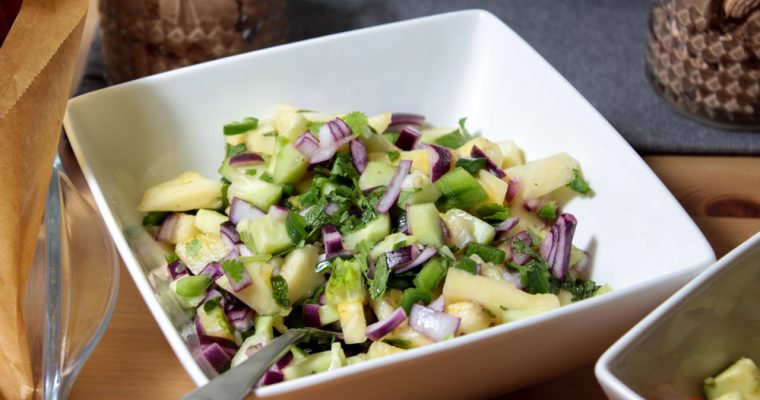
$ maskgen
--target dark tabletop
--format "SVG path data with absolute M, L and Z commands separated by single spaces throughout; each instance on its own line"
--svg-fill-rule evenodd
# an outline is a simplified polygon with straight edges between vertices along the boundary
M 644 54 L 650 1 L 645 0 L 290 0 L 290 41 L 298 40 L 401 20 L 457 10 L 476 8 L 488 10 L 504 21 L 540 53 L 585 96 L 640 153 L 760 154 L 760 133 L 738 132 L 711 128 L 690 120 L 676 113 L 652 91 L 644 72 Z M 102 86 L 98 56 L 95 50 L 81 92 Z

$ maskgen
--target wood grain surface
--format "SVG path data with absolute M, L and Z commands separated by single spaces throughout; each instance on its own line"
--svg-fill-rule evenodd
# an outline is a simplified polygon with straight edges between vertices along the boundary
M 193 388 L 193 384 L 177 360 L 137 291 L 126 270 L 122 266 L 122 277 L 119 298 L 111 323 L 102 340 L 83 369 L 71 395 L 73 400 L 144 399 L 175 399 Z M 723 255 L 760 230 L 760 157 L 648 156 L 645 160 L 673 193 L 703 231 L 719 257 Z M 501 396 L 506 399 L 604 399 L 603 394 L 593 375 L 593 365 L 589 365 L 544 383 Z

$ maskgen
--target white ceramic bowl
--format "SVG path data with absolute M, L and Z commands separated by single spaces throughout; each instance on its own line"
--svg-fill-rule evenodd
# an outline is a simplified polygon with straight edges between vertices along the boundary
M 612 293 L 538 316 L 390 357 L 259 389 L 260 397 L 305 398 L 397 398 L 424 397 L 453 398 L 490 396 L 529 385 L 593 361 L 609 344 L 655 306 L 714 260 L 714 253 L 696 226 L 644 162 L 603 117 L 565 80 L 523 40 L 489 12 L 470 10 L 396 23 L 281 46 L 169 72 L 80 96 L 70 101 L 64 123 L 87 180 L 135 283 L 178 357 L 194 381 L 201 386 L 208 378 L 182 339 L 182 318 L 168 305 L 166 315 L 145 273 L 163 262 L 150 247 L 155 246 L 140 225 L 141 216 L 135 209 L 145 188 L 193 168 L 213 178 L 223 157 L 222 124 L 249 115 L 268 116 L 280 102 L 327 112 L 363 111 L 369 114 L 387 111 L 405 111 L 423 114 L 433 126 L 455 126 L 459 117 L 468 116 L 468 127 L 494 139 L 514 138 L 532 160 L 565 150 L 577 158 L 596 193 L 593 198 L 572 200 L 565 209 L 579 218 L 575 244 L 590 250 L 594 258 L 592 278 L 617 289 Z
M 702 389 L 703 380 L 709 376 L 714 376 L 741 357 L 748 357 L 760 363 L 760 348 L 757 344 L 760 337 L 760 232 L 710 267 L 655 310 L 618 341 L 601 357 L 596 366 L 596 375 L 608 396 L 613 399 L 686 399 L 692 396 L 703 396 Z

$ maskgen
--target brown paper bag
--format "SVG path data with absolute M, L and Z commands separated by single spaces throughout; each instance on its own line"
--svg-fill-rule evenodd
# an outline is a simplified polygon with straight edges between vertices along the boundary
M 29 352 L 21 312 L 23 293 L 43 212 L 45 195 L 53 161 L 60 135 L 62 118 L 70 91 L 84 20 L 88 7 L 88 0 L 25 0 L 17 18 L 0 50 L 0 397 L 11 400 L 32 398 L 34 388 Z

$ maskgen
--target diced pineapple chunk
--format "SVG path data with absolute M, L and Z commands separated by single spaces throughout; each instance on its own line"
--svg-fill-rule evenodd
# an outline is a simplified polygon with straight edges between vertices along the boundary
M 367 340 L 365 333 L 367 327 L 364 313 L 363 304 L 360 302 L 343 302 L 338 304 L 338 311 L 345 344 L 353 344 L 362 343 Z
M 374 341 L 370 346 L 367 353 L 369 359 L 375 359 L 398 353 L 402 352 L 405 350 L 400 348 L 393 346 L 381 341 Z
M 216 211 L 205 209 L 200 209 L 196 214 L 194 222 L 196 228 L 205 233 L 219 233 L 221 224 L 228 220 L 228 217 Z
M 259 315 L 267 315 L 287 313 L 289 310 L 283 310 L 273 299 L 271 283 L 272 266 L 266 263 L 256 262 L 245 263 L 245 268 L 252 280 L 251 285 L 237 292 L 233 290 L 226 275 L 223 275 L 216 280 L 216 283 L 225 290 L 236 297 L 244 303 L 255 310 Z
M 404 341 L 410 348 L 416 348 L 425 346 L 433 343 L 434 342 L 423 334 L 412 328 L 408 325 L 408 321 L 405 321 L 384 338 L 388 339 Z
M 307 130 L 309 121 L 304 117 L 302 113 L 297 112 L 299 109 L 293 106 L 287 105 L 278 105 L 275 109 L 274 125 L 278 133 L 293 142 L 302 134 Z
M 509 168 L 505 171 L 507 175 L 508 179 L 517 178 L 521 184 L 521 189 L 518 195 L 521 199 L 536 199 L 566 185 L 572 181 L 575 177 L 574 170 L 581 170 L 577 161 L 566 153 L 558 153 L 549 157 L 543 159 L 532 161 L 522 165 Z
M 175 247 L 175 252 L 190 270 L 195 275 L 199 274 L 207 264 L 217 261 L 225 257 L 233 248 L 225 241 L 221 237 L 218 233 L 200 233 L 191 237 L 187 240 L 177 243 Z
M 510 208 L 512 215 L 519 218 L 519 222 L 510 232 L 518 232 L 531 229 L 535 232 L 539 232 L 544 228 L 545 224 L 544 220 L 540 219 L 535 212 L 531 212 L 525 209 L 522 204 L 523 203 L 522 199 L 518 197 L 512 202 L 513 206 Z
M 481 137 L 471 139 L 457 150 L 457 154 L 461 157 L 471 157 L 471 153 L 473 146 L 476 146 L 483 151 L 494 164 L 501 166 L 503 162 L 503 156 L 500 147 L 496 144 L 489 140 Z
M 513 140 L 505 140 L 497 143 L 502 153 L 503 157 L 501 165 L 502 168 L 507 168 L 524 164 L 524 156 L 522 150 L 517 146 Z
M 164 182 L 147 189 L 137 210 L 141 212 L 158 211 L 184 211 L 205 208 L 215 209 L 221 207 L 221 182 L 208 179 L 195 172 L 185 172 L 172 180 Z
M 405 160 L 411 160 L 412 162 L 411 170 L 420 172 L 427 175 L 430 173 L 430 168 L 428 156 L 428 151 L 425 149 L 419 149 L 421 150 L 402 151 L 401 154 L 400 159 Z
M 503 204 L 505 200 L 508 187 L 507 182 L 499 178 L 487 170 L 481 170 L 478 174 L 477 180 L 485 190 L 489 197 L 488 202 L 490 203 Z
M 457 333 L 460 334 L 466 334 L 475 332 L 489 327 L 492 323 L 492 317 L 485 311 L 481 305 L 468 301 L 463 301 L 450 304 L 446 306 L 444 313 L 460 318 L 460 324 Z
M 506 268 L 500 265 L 495 265 L 491 263 L 485 263 L 484 261 L 481 265 L 480 275 L 490 278 L 498 280 L 504 280 L 503 276 L 506 271 Z M 473 258 L 477 256 L 475 255 L 470 257 Z
M 495 315 L 500 316 L 504 308 L 511 310 L 529 309 L 542 307 L 548 309 L 558 308 L 560 304 L 557 296 L 550 294 L 529 294 L 518 289 L 508 282 L 474 275 L 462 270 L 451 268 L 447 274 L 443 289 L 443 293 L 447 304 L 463 301 L 470 301 L 481 304 Z
M 376 132 L 381 134 L 385 131 L 390 124 L 392 116 L 392 113 L 386 112 L 388 113 L 383 113 L 375 115 L 368 117 L 368 125 Z M 360 135 L 360 132 L 355 133 Z
M 200 232 L 195 226 L 195 216 L 187 214 L 177 214 L 177 219 L 170 236 L 165 242 L 173 244 L 185 241 L 189 239 Z
M 316 272 L 314 266 L 318 262 L 319 252 L 315 246 L 311 245 L 307 245 L 303 247 L 295 249 L 288 254 L 280 270 L 280 275 L 288 282 L 288 296 L 291 303 L 295 303 L 299 300 L 310 296 L 316 288 L 323 284 L 325 280 L 324 275 Z
M 483 244 L 489 244 L 493 239 L 495 235 L 495 231 L 492 226 L 462 210 L 456 209 L 452 209 L 447 211 L 443 217 L 449 230 L 452 243 L 457 247 L 462 249 L 470 242 L 475 242 Z
M 249 131 L 245 138 L 246 147 L 248 151 L 254 152 L 259 154 L 270 155 L 274 153 L 276 146 L 276 141 L 275 130 L 272 120 L 267 119 L 265 120 L 260 120 L 256 129 Z

